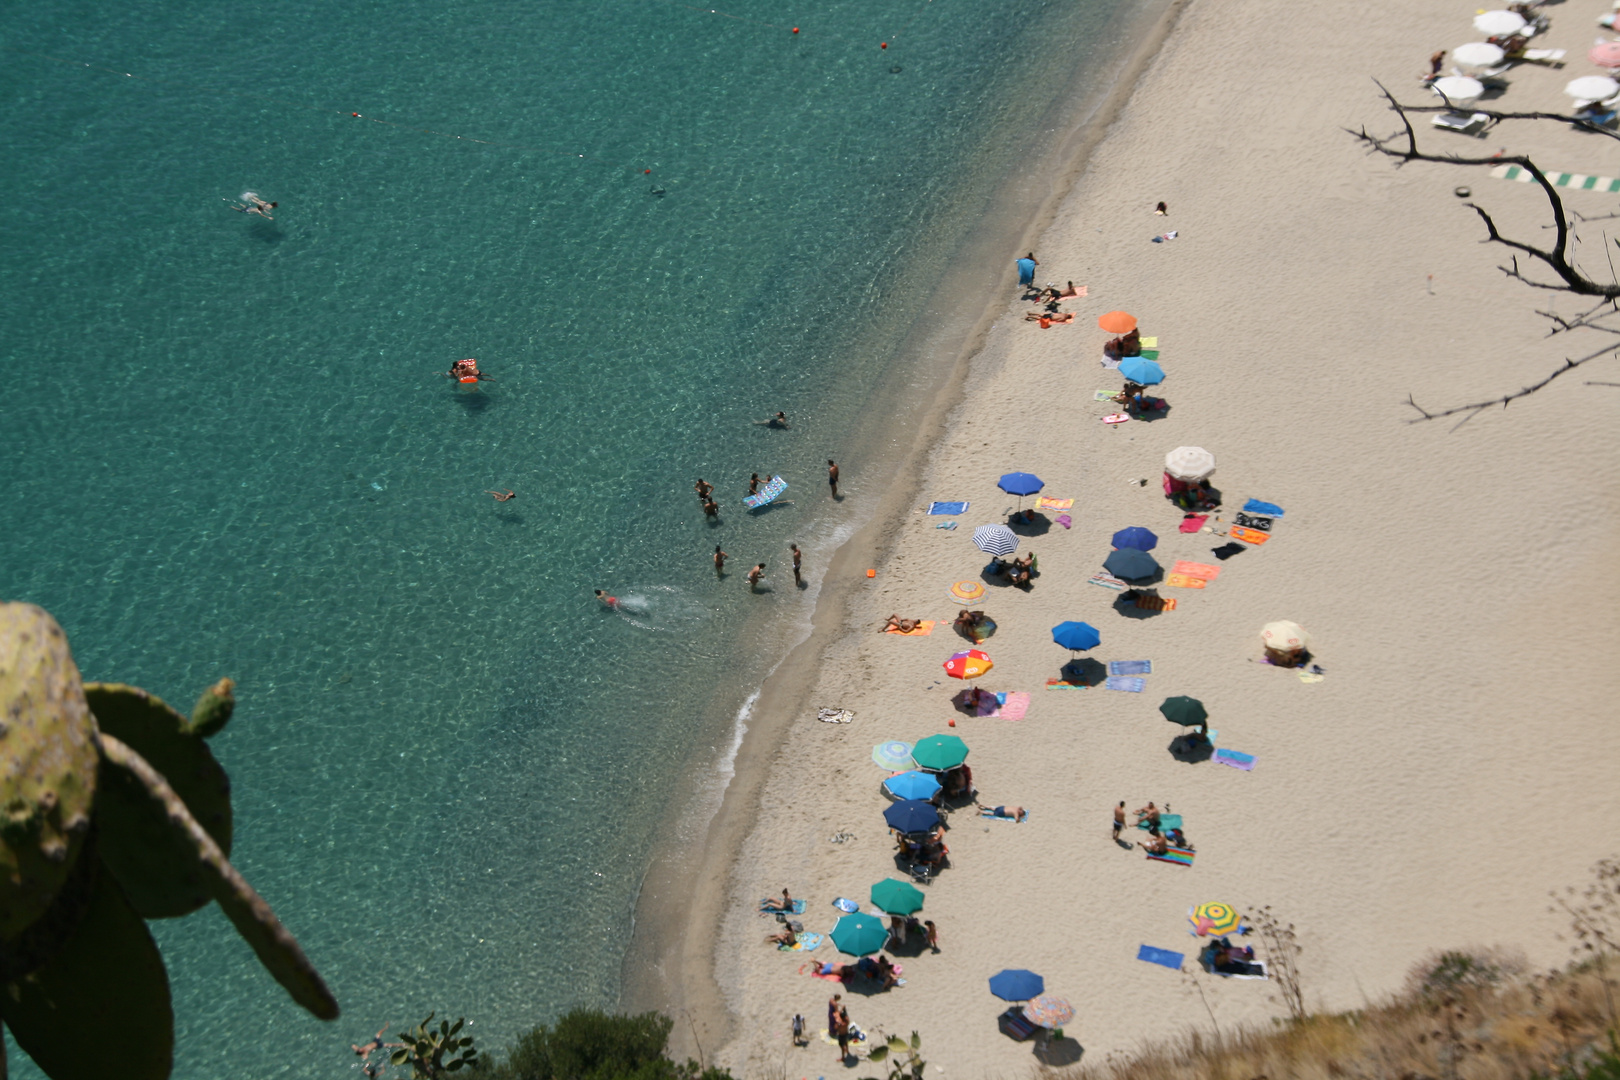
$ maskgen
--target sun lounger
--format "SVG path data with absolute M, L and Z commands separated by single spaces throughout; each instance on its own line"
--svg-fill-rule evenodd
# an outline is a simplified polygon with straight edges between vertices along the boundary
M 1530 49 L 1525 51 L 1524 56 L 1525 61 L 1534 63 L 1559 64 L 1567 53 L 1565 49 Z
M 1491 118 L 1486 114 L 1478 112 L 1467 114 L 1447 112 L 1435 114 L 1430 121 L 1433 126 L 1463 134 L 1472 136 L 1480 133 Z

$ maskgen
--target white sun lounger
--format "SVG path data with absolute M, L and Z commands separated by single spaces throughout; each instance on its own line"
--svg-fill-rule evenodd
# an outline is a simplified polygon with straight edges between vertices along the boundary
M 1469 115 L 1458 113 L 1438 113 L 1430 120 L 1433 126 L 1467 135 L 1473 135 L 1481 131 L 1489 120 L 1489 115 L 1476 112 Z

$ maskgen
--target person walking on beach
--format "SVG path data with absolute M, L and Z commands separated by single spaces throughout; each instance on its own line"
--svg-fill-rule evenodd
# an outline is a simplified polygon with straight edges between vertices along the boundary
M 842 993 L 834 993 L 828 1000 L 828 1032 L 836 1034 L 838 1012 L 841 1006 Z
M 792 566 L 795 583 L 796 586 L 802 586 L 801 565 L 802 554 L 796 544 L 790 544 L 790 549 L 792 553 Z
M 838 1010 L 835 1035 L 838 1041 L 839 1047 L 838 1061 L 842 1062 L 847 1060 L 849 1055 L 848 1045 L 850 1040 L 850 1022 L 846 1006 L 840 1006 Z
M 713 486 L 699 477 L 694 485 L 694 489 L 701 504 L 709 501 L 709 497 L 713 490 Z
M 1126 802 L 1121 800 L 1113 811 L 1112 837 L 1115 841 L 1119 841 L 1126 822 Z
M 1031 251 L 1024 257 L 1016 260 L 1019 277 L 1018 283 L 1020 287 L 1028 287 L 1033 285 L 1035 270 L 1039 264 Z
M 750 569 L 745 576 L 751 592 L 757 592 L 757 587 L 764 573 L 765 564 L 762 562 Z
M 714 549 L 713 560 L 714 566 L 718 577 L 724 577 L 724 564 L 729 555 L 722 550 L 721 545 L 717 544 Z
M 832 459 L 828 459 L 828 480 L 831 490 L 831 495 L 835 500 L 838 496 L 837 488 L 839 477 L 839 467 Z
M 936 924 L 931 920 L 925 920 L 923 924 L 925 931 L 926 942 L 932 952 L 937 954 L 940 950 L 938 942 L 938 934 Z

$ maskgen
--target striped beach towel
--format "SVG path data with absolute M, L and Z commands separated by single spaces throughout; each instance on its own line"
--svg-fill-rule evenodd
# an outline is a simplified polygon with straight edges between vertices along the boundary
M 1064 499 L 1050 498 L 1042 496 L 1037 498 L 1036 505 L 1036 510 L 1051 510 L 1062 511 L 1072 509 L 1074 505 L 1075 499 Z
M 1154 861 L 1161 861 L 1185 867 L 1192 867 L 1195 852 L 1189 849 L 1170 847 L 1164 856 L 1148 854 L 1147 858 Z
M 1620 179 L 1580 174 L 1542 171 L 1553 186 L 1581 190 L 1589 190 L 1610 193 L 1620 192 Z M 1489 173 L 1492 177 L 1530 183 L 1536 182 L 1533 174 L 1519 165 L 1503 165 L 1495 168 Z
M 1152 660 L 1140 660 L 1124 661 L 1116 660 L 1108 662 L 1108 671 L 1110 675 L 1121 676 L 1147 675 L 1152 673 Z
M 1108 676 L 1105 681 L 1105 687 L 1110 690 L 1140 693 L 1145 689 L 1145 680 L 1139 677 L 1125 676 Z
M 1215 760 L 1223 764 L 1245 771 L 1252 771 L 1256 762 L 1256 756 L 1242 753 L 1224 748 L 1216 750 L 1213 756 Z
M 1160 611 L 1174 611 L 1178 603 L 1177 599 L 1144 594 L 1136 597 L 1134 603 L 1139 610 Z

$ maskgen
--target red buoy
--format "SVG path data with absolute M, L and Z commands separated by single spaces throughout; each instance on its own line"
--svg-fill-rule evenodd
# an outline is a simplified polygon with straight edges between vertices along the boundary
M 793 34 L 798 34 L 801 30 L 797 27 L 795 27 L 791 29 Z
M 880 44 L 880 49 L 886 50 L 888 43 L 884 42 Z
M 357 112 L 352 112 L 350 116 L 358 118 L 362 115 Z

